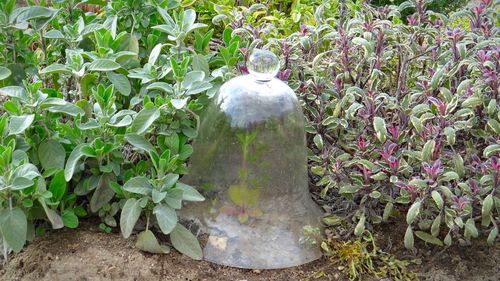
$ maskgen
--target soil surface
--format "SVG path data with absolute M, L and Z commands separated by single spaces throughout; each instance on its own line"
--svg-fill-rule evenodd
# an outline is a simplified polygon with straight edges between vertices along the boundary
M 141 252 L 134 248 L 134 237 L 125 240 L 117 233 L 108 234 L 101 232 L 95 223 L 85 222 L 76 230 L 66 229 L 49 233 L 44 237 L 40 237 L 23 249 L 21 253 L 11 255 L 8 264 L 0 268 L 0 281 L 34 280 L 46 281 L 143 280 L 171 280 L 175 281 L 206 280 L 248 280 L 348 280 L 345 274 L 339 273 L 336 266 L 331 266 L 326 258 L 298 267 L 280 270 L 255 270 L 237 269 L 216 265 L 203 261 L 194 261 L 174 251 L 167 255 L 155 255 Z M 389 226 L 386 231 L 382 229 L 377 231 L 376 237 L 380 242 L 380 247 L 385 249 L 401 258 L 413 259 L 420 258 L 422 263 L 411 268 L 418 273 L 421 280 L 500 280 L 500 248 L 498 243 L 492 247 L 481 244 L 464 247 L 456 246 L 445 250 L 418 244 L 420 251 L 416 256 L 402 248 L 404 246 L 390 242 L 402 240 L 399 231 L 395 231 Z M 326 271 L 328 278 L 315 279 L 314 274 L 320 271 Z M 380 280 L 367 276 L 362 280 Z

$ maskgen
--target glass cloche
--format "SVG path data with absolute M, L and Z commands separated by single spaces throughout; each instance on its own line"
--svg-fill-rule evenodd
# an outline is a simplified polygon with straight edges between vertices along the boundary
M 211 262 L 241 268 L 266 269 L 290 267 L 313 261 L 321 256 L 319 245 L 312 242 L 311 229 L 319 235 L 321 210 L 312 200 L 308 191 L 308 182 L 304 117 L 295 94 L 289 86 L 274 77 L 279 70 L 279 61 L 272 52 L 255 49 L 248 59 L 247 66 L 250 74 L 234 78 L 225 83 L 201 117 L 198 137 L 193 144 L 194 152 L 191 158 L 191 171 L 184 181 L 198 188 L 206 197 L 206 201 L 186 206 L 183 212 L 184 218 L 198 221 L 202 230 L 208 234 L 208 240 L 204 250 L 204 258 Z

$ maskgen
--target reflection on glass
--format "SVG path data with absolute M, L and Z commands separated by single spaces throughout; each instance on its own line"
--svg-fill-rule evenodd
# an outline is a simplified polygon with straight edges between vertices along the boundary
M 234 78 L 224 84 L 203 115 L 198 137 L 194 143 L 194 153 L 191 159 L 191 171 L 185 181 L 201 190 L 208 199 L 204 202 L 188 205 L 183 210 L 184 218 L 197 219 L 209 238 L 204 250 L 205 259 L 212 262 L 236 267 L 262 269 L 290 267 L 314 260 L 322 256 L 317 244 L 310 243 L 311 239 L 303 239 L 304 228 L 319 228 L 320 210 L 310 197 L 308 189 L 304 118 L 296 96 L 286 84 L 274 77 L 279 67 L 279 63 L 275 55 L 267 51 L 255 50 L 249 58 L 248 67 L 251 74 Z

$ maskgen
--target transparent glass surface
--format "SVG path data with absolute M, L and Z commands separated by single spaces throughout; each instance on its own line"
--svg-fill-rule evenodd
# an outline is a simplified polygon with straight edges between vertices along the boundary
M 265 269 L 289 267 L 309 262 L 321 257 L 319 245 L 311 243 L 313 237 L 304 233 L 304 227 L 320 227 L 320 209 L 312 200 L 308 191 L 306 148 L 304 118 L 296 96 L 286 84 L 273 77 L 276 73 L 273 67 L 252 67 L 248 67 L 260 73 L 233 78 L 224 84 L 202 116 L 198 139 L 193 143 L 194 153 L 191 158 L 191 171 L 184 181 L 198 188 L 208 198 L 203 202 L 189 204 L 182 210 L 184 218 L 198 221 L 201 227 L 209 236 L 204 252 L 204 259 L 215 263 L 244 268 Z M 266 59 L 260 62 L 274 64 L 278 59 L 268 51 L 273 60 Z

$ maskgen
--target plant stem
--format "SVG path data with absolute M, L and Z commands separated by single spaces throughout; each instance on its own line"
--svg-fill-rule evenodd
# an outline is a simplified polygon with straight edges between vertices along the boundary
M 42 29 L 39 31 L 41 43 L 42 47 L 42 50 L 44 55 L 44 59 L 46 62 L 47 58 L 47 54 L 46 45 L 43 35 L 43 31 Z

